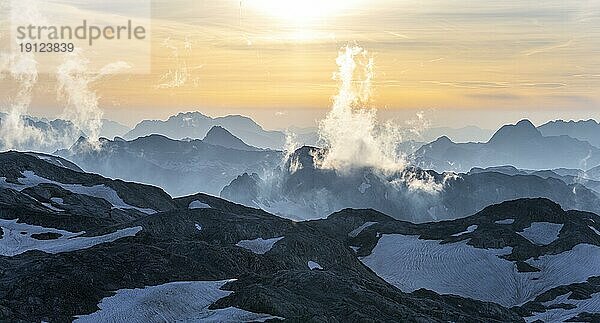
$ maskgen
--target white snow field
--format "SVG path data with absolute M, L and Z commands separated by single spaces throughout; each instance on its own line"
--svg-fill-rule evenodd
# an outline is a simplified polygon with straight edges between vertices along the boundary
M 62 159 L 52 157 L 50 156 L 36 155 L 34 156 L 41 160 L 47 161 L 51 163 L 54 161 L 55 162 L 59 164 L 60 166 L 68 168 L 64 164 L 61 160 Z
M 600 309 L 600 293 L 592 294 L 591 299 L 579 300 L 572 300 L 568 299 L 571 293 L 571 292 L 562 295 L 551 301 L 543 303 L 546 306 L 557 304 L 569 304 L 577 306 L 573 309 L 552 309 L 542 313 L 533 313 L 536 315 L 525 318 L 527 322 L 533 322 L 537 320 L 540 320 L 544 322 L 563 322 L 573 317 L 582 312 L 595 313 Z
M 387 234 L 382 236 L 371 255 L 361 258 L 362 262 L 382 278 L 405 292 L 411 292 L 420 288 L 425 288 L 443 294 L 452 294 L 487 301 L 495 302 L 508 307 L 522 304 L 533 299 L 541 293 L 557 286 L 586 281 L 590 276 L 600 276 L 600 248 L 592 245 L 582 244 L 578 245 L 572 250 L 556 255 L 543 256 L 536 260 L 530 258 L 527 262 L 542 271 L 533 273 L 518 273 L 515 263 L 502 259 L 497 256 L 511 254 L 512 248 L 494 249 L 479 249 L 467 245 L 467 241 L 440 245 L 440 241 L 420 240 L 418 236 L 412 236 L 397 234 Z
M 358 227 L 349 233 L 348 236 L 353 238 L 358 236 L 362 231 L 371 226 L 378 223 L 379 222 L 365 222 L 364 224 Z
M 271 201 L 267 204 L 261 202 L 253 201 L 255 207 L 259 208 L 269 213 L 294 221 L 301 221 L 326 218 L 321 214 L 328 214 L 333 213 L 338 210 L 329 210 L 325 211 L 320 206 L 319 202 L 311 201 L 309 205 L 302 205 L 301 203 L 297 203 L 286 198 L 282 200 L 277 200 Z
M 505 219 L 503 220 L 495 221 L 495 224 L 505 225 L 509 225 L 514 223 L 515 221 L 515 219 Z
M 49 203 L 41 203 L 43 206 L 53 211 L 59 212 L 63 212 L 66 210 L 60 209 L 55 207 Z
M 197 200 L 195 200 L 190 203 L 188 207 L 190 209 L 204 209 L 211 208 L 211 206 L 207 204 Z
M 307 265 L 310 270 L 315 270 L 315 269 L 319 270 L 323 270 L 322 266 L 316 262 L 314 261 L 308 261 Z
M 525 229 L 519 234 L 533 243 L 539 245 L 547 245 L 558 239 L 559 233 L 563 226 L 563 224 L 557 224 L 546 222 L 533 222 L 531 226 Z
M 52 197 L 54 198 L 49 199 L 53 202 L 59 205 L 64 205 L 64 202 L 62 198 Z
M 259 238 L 252 240 L 241 240 L 235 245 L 249 250 L 256 254 L 265 254 L 273 248 L 274 244 L 285 237 L 276 237 L 278 238 L 266 239 Z
M 152 286 L 139 289 L 126 289 L 118 290 L 114 296 L 105 298 L 98 304 L 99 310 L 91 314 L 78 316 L 75 321 L 80 323 L 91 322 L 241 322 L 256 321 L 263 322 L 269 319 L 278 318 L 267 314 L 257 314 L 233 307 L 211 311 L 208 307 L 219 299 L 230 295 L 232 292 L 219 289 L 229 281 L 191 281 L 189 282 L 174 282 L 156 286 Z
M 453 237 L 457 237 L 462 235 L 474 232 L 478 227 L 478 225 L 470 225 L 465 231 L 457 233 L 452 235 Z
M 58 186 L 73 193 L 101 198 L 112 204 L 114 208 L 125 209 L 135 209 L 144 213 L 149 214 L 157 213 L 155 210 L 135 207 L 124 202 L 119 196 L 115 190 L 104 185 L 86 186 L 79 184 L 65 184 L 54 181 L 38 176 L 33 171 L 25 171 L 21 174 L 25 177 L 17 179 L 20 184 L 8 183 L 4 177 L 0 177 L 0 187 L 5 187 L 19 191 L 42 184 L 53 184 Z
M 587 226 L 592 230 L 598 235 L 600 235 L 600 231 L 598 231 L 595 227 L 591 226 Z
M 10 257 L 32 250 L 37 250 L 53 254 L 90 248 L 96 245 L 104 243 L 112 242 L 123 237 L 134 236 L 143 229 L 141 226 L 123 229 L 105 235 L 92 237 L 81 237 L 85 232 L 76 233 L 52 228 L 48 228 L 22 223 L 17 223 L 18 220 L 8 220 L 0 219 L 0 227 L 3 233 L 0 243 L 0 255 Z M 31 237 L 32 234 L 39 234 L 42 233 L 54 233 L 62 235 L 58 238 L 49 240 L 39 240 Z

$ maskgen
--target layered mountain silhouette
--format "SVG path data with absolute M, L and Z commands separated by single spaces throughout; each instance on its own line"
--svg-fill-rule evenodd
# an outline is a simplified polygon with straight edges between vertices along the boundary
M 556 178 L 568 184 L 580 184 L 596 192 L 600 192 L 600 179 L 598 171 L 598 168 L 593 169 L 586 171 L 570 169 L 536 170 L 524 170 L 518 169 L 512 166 L 496 166 L 498 167 L 480 168 L 473 168 L 467 173 L 471 174 L 495 172 L 510 175 L 532 175 L 544 178 Z
M 492 130 L 485 129 L 475 126 L 468 126 L 459 128 L 443 127 L 434 127 L 426 129 L 423 131 L 421 140 L 429 142 L 435 140 L 440 137 L 446 136 L 455 142 L 486 142 L 490 139 L 493 134 Z
M 483 168 L 496 166 L 511 165 L 517 168 L 538 170 L 545 169 L 564 168 L 587 169 L 600 165 L 600 149 L 586 141 L 582 141 L 565 135 L 557 136 L 544 136 L 529 120 L 523 120 L 514 125 L 507 125 L 498 130 L 487 143 L 455 143 L 446 137 L 442 137 L 431 143 L 420 148 L 414 155 L 415 162 L 421 167 L 438 171 L 456 171 L 465 172 L 475 167 Z
M 99 147 L 92 147 L 86 139 L 82 138 L 68 150 L 59 150 L 57 154 L 74 162 L 85 170 L 113 178 L 119 178 L 159 186 L 175 196 L 201 192 L 217 194 L 228 184 L 240 174 L 247 172 L 259 172 L 276 167 L 282 157 L 281 152 L 264 150 L 248 146 L 222 128 L 215 128 L 207 137 L 209 143 L 199 140 L 173 140 L 160 135 L 152 135 L 129 141 L 118 138 L 114 140 L 102 139 Z M 242 149 L 229 148 L 234 146 Z
M 392 174 L 369 168 L 361 168 L 346 172 L 316 167 L 315 157 L 325 153 L 318 148 L 302 147 L 290 156 L 286 164 L 263 177 L 257 174 L 245 174 L 238 177 L 220 193 L 221 197 L 252 207 L 258 207 L 275 214 L 294 219 L 309 219 L 322 218 L 333 212 L 346 208 L 371 208 L 389 215 L 397 219 L 418 222 L 460 218 L 476 212 L 491 204 L 519 198 L 538 197 L 549 198 L 567 209 L 575 209 L 596 212 L 600 212 L 600 200 L 595 192 L 577 182 L 568 184 L 558 178 L 537 176 L 529 174 L 506 174 L 498 172 L 487 172 L 460 174 L 440 173 L 410 167 Z
M 551 121 L 538 127 L 538 130 L 545 136 L 555 136 L 566 135 L 573 138 L 588 142 L 596 147 L 600 147 L 600 124 L 594 120 L 590 119 L 591 120 L 571 121 L 565 121 L 561 120 Z
M 364 225 L 356 211 L 348 210 L 319 222 L 293 222 L 256 209 L 244 207 L 202 193 L 174 199 L 158 188 L 106 178 L 61 167 L 28 154 L 9 152 L 0 154 L 0 261 L 2 272 L 0 283 L 0 320 L 5 321 L 105 321 L 122 320 L 124 316 L 131 321 L 151 321 L 159 318 L 169 321 L 211 320 L 222 321 L 395 321 L 399 320 L 442 321 L 523 322 L 518 312 L 497 304 L 421 289 L 406 293 L 379 277 L 360 260 L 353 246 L 359 241 L 378 242 L 357 229 Z M 391 219 L 383 215 L 366 215 L 369 219 L 393 223 Z M 448 231 L 459 230 L 458 225 L 450 225 Z M 579 264 L 566 263 L 564 271 L 568 269 Z M 367 252 L 368 247 L 361 247 L 359 254 Z M 564 242 L 578 243 L 575 238 Z
M 277 131 L 267 131 L 251 119 L 247 117 L 236 115 L 214 118 L 205 115 L 199 112 L 188 112 L 169 117 L 167 121 L 155 120 L 145 120 L 136 125 L 133 129 L 124 136 L 125 139 L 133 139 L 154 134 L 160 134 L 175 139 L 182 139 L 186 138 L 199 139 L 204 138 L 212 127 L 216 126 L 220 126 L 226 129 L 249 145 L 261 148 L 281 149 L 285 142 L 285 134 Z
M 117 122 L 110 120 L 106 119 L 102 119 L 102 122 L 99 134 L 102 138 L 103 137 L 111 139 L 115 137 L 121 137 L 131 130 L 129 127 Z

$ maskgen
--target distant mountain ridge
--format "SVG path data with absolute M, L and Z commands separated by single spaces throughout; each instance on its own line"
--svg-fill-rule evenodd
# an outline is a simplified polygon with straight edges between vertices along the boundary
M 488 129 L 483 129 L 479 127 L 471 125 L 459 128 L 443 127 L 432 127 L 424 130 L 422 134 L 422 138 L 417 138 L 420 140 L 429 142 L 434 140 L 442 136 L 446 136 L 455 142 L 484 142 L 488 141 L 494 132 Z
M 131 130 L 131 128 L 122 124 L 118 122 L 106 119 L 102 119 L 102 123 L 99 135 L 106 138 L 111 139 L 115 137 L 121 137 Z
M 600 165 L 600 149 L 586 141 L 582 141 L 565 135 L 555 136 L 545 136 L 528 120 L 523 120 L 514 125 L 505 125 L 496 132 L 487 143 L 455 143 L 446 137 L 442 137 L 431 143 L 423 146 L 413 155 L 415 162 L 421 167 L 438 171 L 454 171 L 465 172 L 475 167 L 483 168 L 497 166 L 510 165 L 523 169 L 581 168 L 586 169 Z
M 572 121 L 557 120 L 549 122 L 538 127 L 538 130 L 545 136 L 553 136 L 566 135 L 579 140 L 586 141 L 595 146 L 600 148 L 600 123 L 599 123 L 592 119 L 588 119 L 588 120 Z
M 480 168 L 474 168 L 469 171 L 468 174 L 488 173 L 493 172 L 514 176 L 515 175 L 532 175 L 544 178 L 554 178 L 559 179 L 569 185 L 574 184 L 582 185 L 600 194 L 600 172 L 599 174 L 600 167 L 586 171 L 574 169 L 565 169 L 539 170 L 526 170 L 518 169 L 512 166 L 496 166 L 498 167 Z
M 249 145 L 260 148 L 281 149 L 285 142 L 285 134 L 278 131 L 266 131 L 259 125 L 250 118 L 238 115 L 233 115 L 214 118 L 207 116 L 199 112 L 178 113 L 180 114 L 169 117 L 166 121 L 158 120 L 145 120 L 139 123 L 123 137 L 126 139 L 133 139 L 154 134 L 160 134 L 173 139 L 181 139 L 185 138 L 198 139 L 205 138 L 211 128 L 215 126 L 221 126 Z

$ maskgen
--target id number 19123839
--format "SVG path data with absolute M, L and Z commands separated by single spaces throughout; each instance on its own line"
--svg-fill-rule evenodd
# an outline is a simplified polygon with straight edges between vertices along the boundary
M 73 52 L 75 48 L 74 43 L 20 43 L 19 46 L 21 53 L 58 53 Z

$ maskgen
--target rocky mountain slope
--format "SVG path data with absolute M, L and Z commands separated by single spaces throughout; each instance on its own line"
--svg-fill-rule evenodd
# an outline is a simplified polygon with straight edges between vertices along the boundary
M 362 262 L 382 278 L 405 292 L 411 292 L 423 288 L 443 294 L 452 294 L 479 300 L 494 302 L 513 309 L 530 321 L 541 319 L 547 322 L 564 321 L 578 317 L 590 322 L 597 320 L 600 310 L 600 260 L 600 217 L 594 214 L 576 211 L 564 211 L 556 204 L 546 199 L 522 199 L 491 206 L 472 216 L 463 219 L 433 223 L 415 224 L 399 221 L 373 211 L 347 210 L 331 215 L 327 220 L 320 220 L 326 227 L 340 227 L 339 236 L 347 235 L 350 246 L 355 249 Z
M 277 217 L 262 211 L 237 205 L 218 198 L 200 194 L 174 199 L 158 188 L 110 179 L 57 166 L 31 155 L 11 152 L 0 154 L 0 321 L 69 321 L 74 319 L 84 322 L 124 320 L 151 321 L 155 320 L 180 321 L 289 321 L 293 322 L 388 321 L 436 322 L 457 321 L 482 322 L 522 322 L 518 312 L 492 303 L 420 289 L 404 292 L 380 278 L 359 260 L 353 248 L 357 241 L 377 241 L 367 237 L 373 226 L 359 233 L 355 227 L 363 225 L 354 212 L 375 214 L 369 220 L 395 220 L 369 211 L 346 211 L 321 221 L 295 222 Z M 365 255 L 368 249 L 361 247 L 358 255 Z
M 291 155 L 286 165 L 273 171 L 271 176 L 264 178 L 256 174 L 243 174 L 221 191 L 221 197 L 253 207 L 258 207 L 278 215 L 298 220 L 323 218 L 333 212 L 346 208 L 372 208 L 398 219 L 416 222 L 460 218 L 474 213 L 489 205 L 513 199 L 533 197 L 545 197 L 555 201 L 565 208 L 596 212 L 600 212 L 600 200 L 595 192 L 576 182 L 568 184 L 559 179 L 532 175 L 518 175 L 514 176 L 496 172 L 490 172 L 462 174 L 438 173 L 411 167 L 393 174 L 381 172 L 371 168 L 355 169 L 349 172 L 317 168 L 314 161 L 321 151 L 317 148 L 303 147 Z

